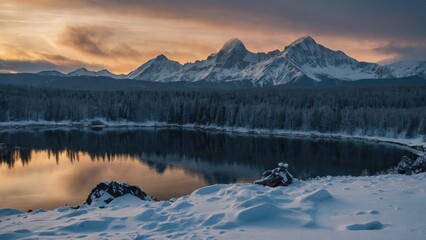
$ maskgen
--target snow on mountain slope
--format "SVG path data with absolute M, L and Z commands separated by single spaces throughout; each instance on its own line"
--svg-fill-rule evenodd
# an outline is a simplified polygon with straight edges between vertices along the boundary
M 426 61 L 399 61 L 385 66 L 390 69 L 390 70 L 395 77 L 402 77 L 418 75 L 423 77 L 426 78 Z
M 87 69 L 83 67 L 84 68 L 80 68 L 70 72 L 67 74 L 65 75 L 70 76 L 97 76 L 96 73 L 97 72 L 87 70 Z
M 193 82 L 203 80 L 212 82 L 231 81 L 238 81 L 249 80 L 255 85 L 276 85 L 286 83 L 304 75 L 291 63 L 290 64 L 278 56 L 282 53 L 278 50 L 267 53 L 255 53 L 248 51 L 240 40 L 236 39 L 232 39 L 226 43 L 218 53 L 211 54 L 206 60 L 188 64 L 185 65 L 179 77 L 179 81 L 189 81 Z
M 127 77 L 126 75 L 122 74 L 119 75 L 111 73 L 111 72 L 106 69 L 103 69 L 94 73 L 98 76 L 110 77 L 112 78 L 123 79 Z
M 164 57 L 160 59 L 157 58 L 149 61 L 128 75 L 128 78 L 151 81 L 181 81 L 194 82 L 202 80 L 212 82 L 237 81 L 249 80 L 255 85 L 261 86 L 266 85 L 279 85 L 297 81 L 302 78 L 311 79 L 316 81 L 320 81 L 324 78 L 331 78 L 341 80 L 355 80 L 371 78 L 392 78 L 390 70 L 385 67 L 372 63 L 359 62 L 340 51 L 333 51 L 317 43 L 310 37 L 304 37 L 297 40 L 288 46 L 282 51 L 277 50 L 269 53 L 253 53 L 247 50 L 243 43 L 237 39 L 232 39 L 225 43 L 223 47 L 216 53 L 210 55 L 207 59 L 186 64 L 181 67 L 177 62 L 171 61 Z M 150 71 L 145 70 L 152 67 Z M 155 64 L 155 68 L 150 66 Z
M 400 62 L 384 66 L 374 63 L 360 62 L 341 51 L 335 51 L 318 44 L 312 37 L 308 36 L 299 39 L 287 46 L 283 51 L 277 50 L 267 53 L 254 53 L 249 51 L 239 39 L 231 39 L 216 53 L 211 54 L 207 59 L 184 64 L 171 60 L 162 54 L 148 61 L 127 75 L 115 75 L 105 69 L 97 72 L 81 68 L 67 74 L 66 76 L 105 76 L 115 78 L 124 78 L 147 81 L 164 82 L 171 82 L 180 81 L 189 82 L 206 81 L 210 82 L 249 81 L 255 86 L 276 85 L 295 83 L 301 80 L 317 82 L 327 79 L 332 79 L 346 81 L 352 81 L 364 79 L 381 79 L 398 78 L 418 75 L 426 78 L 426 61 L 418 61 Z M 45 74 L 55 74 L 46 72 Z
M 12 209 L 0 209 L 0 239 L 74 239 L 78 238 L 89 239 L 313 239 L 317 240 L 328 239 L 374 239 L 378 240 L 419 239 L 426 239 L 425 211 L 426 193 L 426 173 L 412 175 L 404 175 L 394 174 L 364 177 L 327 177 L 306 181 L 296 181 L 288 187 L 271 188 L 252 184 L 211 185 L 197 190 L 190 195 L 169 201 L 143 201 L 128 194 L 115 199 L 103 209 L 96 206 L 83 205 L 78 209 L 63 207 L 49 211 L 40 209 L 27 213 Z
M 321 77 L 325 77 L 344 80 L 374 79 L 379 78 L 387 78 L 392 77 L 389 70 L 377 64 L 371 63 L 360 62 L 348 56 L 341 51 L 334 51 L 316 43 L 314 39 L 308 36 L 297 40 L 284 49 L 283 56 L 300 68 L 301 71 L 309 77 L 318 81 L 320 81 Z
M 218 53 L 211 54 L 206 60 L 201 61 L 197 61 L 194 63 L 185 64 L 182 70 L 178 75 L 178 79 L 181 81 L 186 81 L 193 82 L 203 80 L 213 82 L 247 80 L 253 74 L 249 71 L 267 55 L 264 53 L 255 53 L 249 52 L 241 41 L 237 39 L 233 39 L 225 43 Z
M 150 60 L 149 61 L 127 75 L 128 79 L 134 79 L 138 80 L 151 81 L 167 82 L 176 81 L 176 74 L 181 70 L 182 66 L 179 62 L 169 60 L 165 55 L 161 54 L 155 58 Z

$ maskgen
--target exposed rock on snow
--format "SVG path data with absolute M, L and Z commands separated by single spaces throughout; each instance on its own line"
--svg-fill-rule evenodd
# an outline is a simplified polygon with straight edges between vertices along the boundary
M 402 159 L 396 168 L 397 172 L 401 174 L 415 174 L 426 171 L 426 155 L 422 155 L 424 156 L 420 156 L 415 160 L 413 160 L 405 156 Z
M 149 196 L 138 187 L 136 186 L 130 185 L 126 183 L 118 183 L 114 181 L 110 182 L 105 181 L 100 183 L 92 190 L 87 199 L 85 203 L 89 205 L 96 203 L 101 205 L 110 203 L 112 201 L 117 198 L 128 194 L 136 197 L 142 200 L 147 201 L 157 201 L 154 197 Z
M 287 186 L 292 183 L 293 179 L 293 177 L 288 171 L 288 164 L 279 163 L 277 168 L 270 170 L 266 171 L 262 174 L 262 178 L 253 183 L 271 187 L 283 186 Z

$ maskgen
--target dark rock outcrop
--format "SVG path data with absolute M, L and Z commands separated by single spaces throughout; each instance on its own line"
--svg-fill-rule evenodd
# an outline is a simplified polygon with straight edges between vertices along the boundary
M 128 183 L 118 183 L 113 181 L 111 182 L 102 182 L 97 185 L 91 192 L 85 202 L 86 204 L 90 205 L 94 203 L 108 204 L 109 203 L 116 198 L 129 194 L 134 196 L 142 200 L 147 201 L 157 201 L 157 199 L 148 195 L 139 188 L 139 187 L 127 184 Z
M 287 186 L 292 183 L 293 179 L 293 177 L 288 171 L 288 164 L 279 163 L 277 168 L 270 170 L 265 171 L 262 175 L 262 178 L 253 183 L 271 187 L 283 186 Z
M 424 155 L 419 157 L 415 160 L 413 160 L 405 156 L 402 159 L 396 168 L 396 171 L 401 174 L 415 174 L 426 171 L 426 155 Z

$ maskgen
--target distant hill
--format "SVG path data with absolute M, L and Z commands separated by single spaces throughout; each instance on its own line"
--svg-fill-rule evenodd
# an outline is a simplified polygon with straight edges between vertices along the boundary
M 426 79 L 419 76 L 415 76 L 399 78 L 379 79 L 363 79 L 355 81 L 343 81 L 329 78 L 325 78 L 321 81 L 314 81 L 307 77 L 301 78 L 295 81 L 279 85 L 265 85 L 261 86 L 253 85 L 250 80 L 215 82 L 203 80 L 192 82 L 158 82 L 123 79 L 116 79 L 108 77 L 92 76 L 76 76 L 74 77 L 57 75 L 23 74 L 0 74 L 0 84 L 8 85 L 31 86 L 78 90 L 103 90 L 101 91 L 149 89 L 155 90 L 198 89 L 224 89 L 261 88 L 311 88 L 340 87 L 342 86 L 351 87 L 383 86 L 400 85 L 410 86 L 415 85 L 422 86 L 426 85 Z

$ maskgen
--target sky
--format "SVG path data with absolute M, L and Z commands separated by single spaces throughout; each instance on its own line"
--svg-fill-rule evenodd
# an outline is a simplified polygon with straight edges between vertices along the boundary
M 239 38 L 251 52 L 268 52 L 276 49 L 283 50 L 286 45 L 303 36 L 310 35 L 319 43 L 334 50 L 341 50 L 360 61 L 386 63 L 402 60 L 426 60 L 426 1 L 420 0 L 266 0 L 121 0 L 0 0 L 0 72 L 37 72 L 43 70 L 56 69 L 66 73 L 82 66 L 92 70 L 99 70 L 105 68 L 115 73 L 128 73 L 155 56 L 163 53 L 170 59 L 185 63 L 205 59 L 212 53 L 218 51 L 226 41 L 232 38 Z

